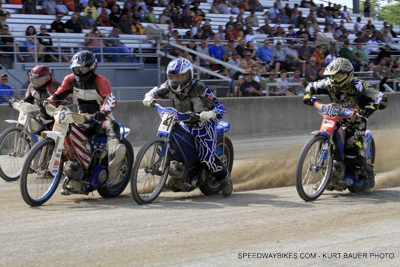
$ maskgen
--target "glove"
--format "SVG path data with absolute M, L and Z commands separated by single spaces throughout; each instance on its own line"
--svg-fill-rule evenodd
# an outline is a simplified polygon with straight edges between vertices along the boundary
M 307 95 L 303 98 L 303 102 L 308 105 L 313 106 L 315 102 L 317 99 L 315 96 L 310 97 Z
M 17 101 L 15 100 L 17 99 L 11 98 L 8 102 L 10 107 L 13 107 L 12 104 Z
M 362 110 L 360 115 L 361 115 L 367 118 L 371 116 L 376 110 L 376 108 L 372 105 L 368 106 L 367 106 Z
M 93 119 L 100 121 L 98 122 L 102 122 L 106 120 L 107 116 L 108 115 L 104 112 L 102 111 L 98 111 L 96 112 L 95 113 L 93 118 L 95 118 Z
M 200 121 L 210 121 L 211 119 L 215 119 L 216 117 L 216 113 L 214 111 L 210 110 L 211 111 L 202 111 L 199 116 Z
M 145 94 L 145 97 L 143 101 L 144 106 L 149 107 L 151 107 L 151 103 L 153 102 L 154 98 L 153 94 L 149 92 Z
M 40 107 L 44 107 L 45 106 L 45 102 L 48 102 L 47 99 L 37 99 L 36 101 L 36 105 L 38 105 Z

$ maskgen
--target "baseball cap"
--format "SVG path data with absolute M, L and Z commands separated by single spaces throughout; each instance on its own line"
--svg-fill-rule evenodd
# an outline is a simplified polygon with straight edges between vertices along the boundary
M 8 77 L 7 74 L 4 73 L 0 75 L 0 78 L 4 77 Z
M 372 22 L 372 19 L 368 19 L 368 23 Z
M 282 44 L 279 40 L 276 44 L 277 45 L 281 45 Z
M 345 40 L 344 43 L 345 44 L 350 44 L 349 40 Z
M 237 78 L 242 79 L 244 79 L 244 77 L 245 76 L 241 75 Z

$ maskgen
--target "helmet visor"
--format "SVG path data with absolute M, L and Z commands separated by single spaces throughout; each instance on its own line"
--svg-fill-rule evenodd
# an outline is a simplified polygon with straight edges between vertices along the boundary
M 185 83 L 188 75 L 189 74 L 185 73 L 183 74 L 167 74 L 167 78 L 171 87 L 175 90 L 181 85 Z
M 74 74 L 79 75 L 77 76 L 83 75 L 87 73 L 91 70 L 91 67 L 86 66 L 84 67 L 75 67 L 71 69 L 73 70 Z
M 48 80 L 49 82 L 49 77 L 50 76 L 46 75 L 42 77 L 31 77 L 30 80 L 31 84 L 35 87 L 40 87 L 46 83 Z

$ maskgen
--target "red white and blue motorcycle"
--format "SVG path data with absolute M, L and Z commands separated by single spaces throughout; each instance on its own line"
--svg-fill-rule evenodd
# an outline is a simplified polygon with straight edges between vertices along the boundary
M 365 185 L 363 177 L 359 176 L 353 172 L 351 168 L 347 167 L 345 161 L 345 142 L 346 138 L 345 127 L 338 121 L 352 118 L 354 116 L 361 116 L 356 109 L 350 108 L 343 108 L 335 103 L 324 104 L 316 101 L 313 106 L 317 113 L 323 117 L 322 123 L 319 131 L 313 132 L 314 136 L 306 143 L 301 152 L 296 171 L 296 188 L 299 195 L 304 201 L 311 201 L 315 200 L 326 190 L 334 191 L 332 190 L 342 191 L 347 189 L 352 193 L 363 192 Z M 365 136 L 361 154 L 366 158 L 367 162 L 373 165 L 375 160 L 375 143 L 371 131 L 367 130 Z

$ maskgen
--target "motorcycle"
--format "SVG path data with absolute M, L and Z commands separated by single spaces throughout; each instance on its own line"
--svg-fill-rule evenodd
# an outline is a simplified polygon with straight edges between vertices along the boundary
M 355 108 L 343 108 L 335 103 L 324 104 L 316 101 L 313 106 L 317 113 L 323 117 L 322 123 L 319 131 L 312 132 L 313 137 L 306 143 L 301 152 L 296 171 L 296 188 L 299 195 L 304 201 L 311 201 L 316 200 L 325 190 L 334 191 L 332 190 L 343 191 L 347 189 L 353 193 L 363 192 L 365 185 L 363 177 L 356 174 L 350 167 L 346 166 L 344 153 L 346 136 L 345 127 L 338 121 L 349 119 L 355 116 L 362 117 Z M 375 160 L 375 144 L 371 130 L 366 130 L 365 137 L 361 152 L 362 156 L 366 159 L 369 164 L 373 165 Z
M 191 112 L 181 113 L 171 107 L 164 108 L 160 104 L 152 103 L 161 118 L 161 122 L 159 126 L 157 136 L 150 139 L 145 143 L 139 151 L 132 171 L 131 182 L 131 190 L 134 200 L 139 204 L 148 204 L 154 201 L 159 195 L 164 188 L 176 192 L 190 192 L 197 188 L 205 195 L 209 195 L 219 193 L 221 189 L 221 185 L 201 163 L 197 155 L 194 141 L 194 137 L 181 126 L 179 122 L 198 120 L 199 115 Z M 217 128 L 216 157 L 221 160 L 230 173 L 233 165 L 233 160 L 234 154 L 232 142 L 226 135 L 230 128 L 230 123 L 223 121 L 219 121 Z
M 17 120 L 5 120 L 6 123 L 15 124 L 15 126 L 8 128 L 1 133 L 0 138 L 0 177 L 7 181 L 15 181 L 19 179 L 23 164 L 31 148 L 39 139 L 37 135 L 43 130 L 48 130 L 45 125 L 45 123 L 35 118 L 34 113 L 40 112 L 40 107 L 26 102 L 16 102 L 11 103 L 13 108 L 19 111 L 19 115 Z
M 41 131 L 42 139 L 32 147 L 22 168 L 20 188 L 23 199 L 28 205 L 35 206 L 44 204 L 55 192 L 63 176 L 64 178 L 62 184 L 63 194 L 83 194 L 87 195 L 95 190 L 104 198 L 119 196 L 125 189 L 128 183 L 134 159 L 133 148 L 126 138 L 130 132 L 130 128 L 125 128 L 120 123 L 121 135 L 121 141 L 126 147 L 126 154 L 118 166 L 111 169 L 107 168 L 108 163 L 107 138 L 95 136 L 91 139 L 76 125 L 83 123 L 87 120 L 95 120 L 89 115 L 79 114 L 71 111 L 67 106 L 61 105 L 56 108 L 49 104 L 45 104 L 46 112 L 56 120 L 52 131 Z

